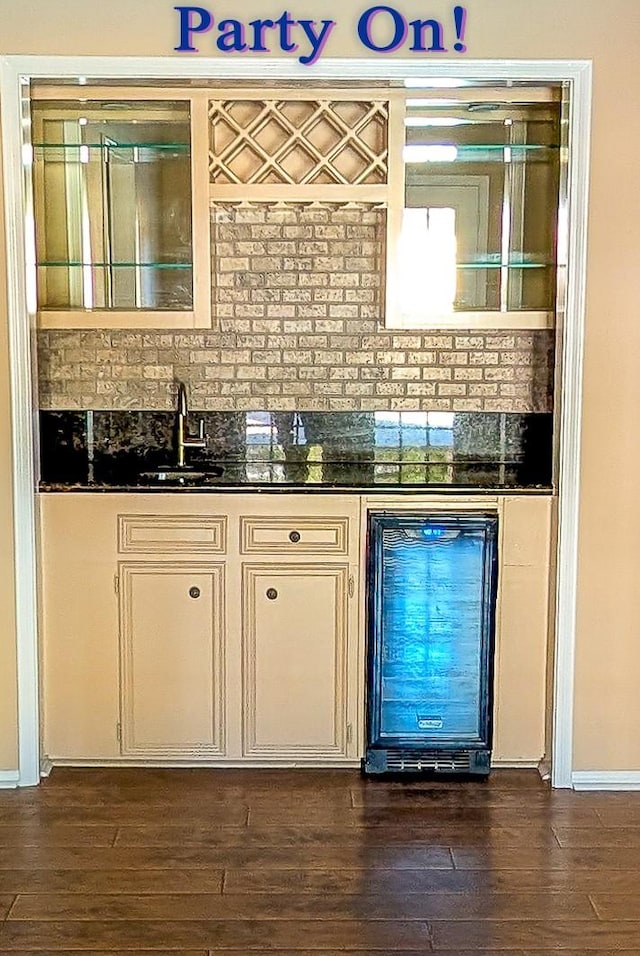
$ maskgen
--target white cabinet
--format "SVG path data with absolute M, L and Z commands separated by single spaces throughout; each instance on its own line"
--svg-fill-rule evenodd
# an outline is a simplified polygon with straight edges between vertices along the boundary
M 57 762 L 172 761 L 267 765 L 356 761 L 359 756 L 361 649 L 359 639 L 357 590 L 359 522 L 358 498 L 343 503 L 336 497 L 223 495 L 94 495 L 69 494 L 42 498 L 43 682 L 43 752 Z
M 69 494 L 41 496 L 41 648 L 43 752 L 55 762 L 89 763 L 171 761 L 264 765 L 354 765 L 362 754 L 364 702 L 364 599 L 361 550 L 364 543 L 366 507 L 417 510 L 451 509 L 451 497 L 329 495 Z M 466 499 L 464 507 L 495 508 L 500 516 L 500 594 L 496 632 L 494 761 L 532 765 L 544 754 L 549 681 L 549 597 L 552 503 L 548 496 L 485 496 Z
M 120 566 L 119 582 L 120 602 L 121 690 L 121 742 L 123 754 L 190 756 L 224 754 L 224 564 L 128 562 Z
M 248 564 L 243 567 L 243 755 L 252 757 L 345 758 L 352 752 L 352 724 L 349 713 L 349 703 L 354 694 L 348 683 L 353 677 L 353 662 L 349 660 L 350 621 L 348 564 L 305 563 L 301 564 Z

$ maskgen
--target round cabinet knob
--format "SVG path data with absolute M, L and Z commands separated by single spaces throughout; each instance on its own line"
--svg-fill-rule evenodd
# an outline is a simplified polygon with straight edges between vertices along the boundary
M 274 588 L 268 588 L 266 591 L 266 597 L 270 600 L 274 600 L 277 598 L 278 594 L 277 590 Z
M 301 536 L 299 532 L 294 530 L 289 533 L 289 540 L 293 543 L 297 543 L 301 540 Z
M 194 586 L 189 589 L 189 596 L 194 599 L 200 598 L 199 597 L 201 593 L 200 589 L 196 586 Z

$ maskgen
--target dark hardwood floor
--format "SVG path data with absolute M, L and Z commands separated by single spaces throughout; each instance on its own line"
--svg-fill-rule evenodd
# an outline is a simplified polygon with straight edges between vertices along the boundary
M 107 955 L 145 951 L 156 956 L 204 956 L 237 953 L 335 956 L 348 950 L 384 956 L 428 953 L 522 956 L 559 951 L 568 954 L 640 953 L 640 794 L 577 794 L 546 789 L 535 772 L 496 771 L 486 783 L 364 781 L 352 771 L 58 770 L 36 790 L 0 791 L 0 952 Z

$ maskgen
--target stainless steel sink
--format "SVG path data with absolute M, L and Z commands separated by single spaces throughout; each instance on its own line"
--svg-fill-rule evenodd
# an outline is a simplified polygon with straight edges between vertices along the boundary
M 142 472 L 139 476 L 142 482 L 155 485 L 160 484 L 184 486 L 191 485 L 203 485 L 214 483 L 223 473 L 223 468 L 219 466 L 210 466 L 202 469 L 168 467 L 146 472 Z

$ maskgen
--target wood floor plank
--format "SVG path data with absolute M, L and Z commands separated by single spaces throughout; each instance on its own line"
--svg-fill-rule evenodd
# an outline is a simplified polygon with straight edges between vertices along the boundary
M 557 869 L 518 870 L 516 875 L 509 869 L 485 870 L 387 869 L 375 867 L 357 869 L 280 869 L 258 868 L 229 869 L 225 871 L 224 891 L 233 894 L 269 893 L 274 894 L 308 893 L 319 897 L 325 894 L 372 894 L 455 893 L 483 895 L 496 893 L 513 892 L 515 883 L 518 890 L 536 893 L 540 891 L 593 893 L 604 887 L 611 893 L 627 894 L 633 891 L 640 878 L 636 870 L 585 870 Z
M 624 804 L 611 802 L 605 803 L 601 803 L 595 808 L 601 824 L 604 828 L 640 828 L 640 800 L 636 799 L 634 803 L 628 802 Z M 618 796 L 613 794 L 610 796 Z
M 178 826 L 199 826 L 211 829 L 237 828 L 245 826 L 248 817 L 250 829 L 263 829 L 267 827 L 298 826 L 333 829 L 411 826 L 453 826 L 517 828 L 528 826 L 600 827 L 602 824 L 594 809 L 564 807 L 551 809 L 536 805 L 528 806 L 524 814 L 522 804 L 504 809 L 492 807 L 435 805 L 424 808 L 410 807 L 406 810 L 387 808 L 352 812 L 334 805 L 316 802 L 308 806 L 306 815 L 299 808 L 283 810 L 277 807 L 269 809 L 262 803 L 257 811 L 243 809 L 240 815 L 237 810 L 217 812 L 194 794 L 190 799 L 170 805 L 139 801 L 129 803 L 121 797 L 118 803 L 58 805 L 11 805 L 0 809 L 0 822 L 5 825 L 67 825 L 70 821 L 79 826 L 162 826 L 168 823 Z
M 0 893 L 21 894 L 86 894 L 90 893 L 103 894 L 133 893 L 144 894 L 207 893 L 221 893 L 223 870 L 208 868 L 180 869 L 176 868 L 139 870 L 122 868 L 115 870 L 98 869 L 94 870 L 81 869 L 63 870 L 38 869 L 32 870 L 0 870 Z
M 14 895 L 10 894 L 0 894 L 0 922 L 5 919 L 14 901 Z
M 373 788 L 365 789 L 351 788 L 351 802 L 354 809 L 380 810 L 389 809 L 399 812 L 416 807 L 434 809 L 465 809 L 480 808 L 498 810 L 522 810 L 522 791 L 492 791 L 477 787 L 471 790 L 457 789 L 451 786 L 447 789 L 433 789 L 428 785 L 398 784 L 395 790 Z M 598 823 L 598 809 L 603 807 L 602 801 L 595 804 L 588 794 L 576 794 L 570 791 L 568 797 L 565 791 L 533 790 L 526 797 L 527 808 L 540 809 L 550 812 L 565 810 L 581 811 L 594 822 Z M 256 803 L 255 797 L 250 794 L 245 794 L 252 808 Z
M 601 824 L 594 811 L 569 808 L 560 809 L 552 813 L 544 806 L 530 806 L 524 815 L 522 806 L 488 811 L 482 807 L 436 807 L 408 806 L 404 808 L 356 808 L 340 816 L 339 826 L 358 828 L 423 825 L 451 825 L 484 826 L 499 825 L 503 827 L 544 826 L 549 824 L 571 826 L 600 826 Z M 266 809 L 249 807 L 248 828 L 258 828 L 287 826 L 336 827 L 336 812 L 328 808 L 285 803 Z
M 497 952 L 518 947 L 543 952 L 574 950 L 582 954 L 593 952 L 640 952 L 640 922 L 600 922 L 594 919 L 582 921 L 502 921 L 436 922 L 432 924 L 433 937 L 432 944 L 435 952 L 487 949 Z
M 384 920 L 418 921 L 471 919 L 486 920 L 555 920 L 594 919 L 594 913 L 587 894 L 542 892 L 534 893 L 513 892 L 497 894 L 446 894 L 325 895 L 317 898 L 302 894 L 279 899 L 270 894 L 239 895 L 191 894 L 154 895 L 48 894 L 19 895 L 11 909 L 9 920 L 88 921 L 103 919 L 118 920 L 184 920 L 274 920 L 283 921 L 306 920 Z
M 73 847 L 88 846 L 97 846 L 108 847 L 112 845 L 117 833 L 117 826 L 80 826 L 72 824 L 44 827 L 37 822 L 30 825 L 7 825 L 0 820 L 0 848 L 7 847 L 34 846 L 38 847 L 55 846 L 69 846 Z
M 598 848 L 617 847 L 640 848 L 640 828 L 614 827 L 584 828 L 562 827 L 552 827 L 560 847 L 570 848 Z
M 297 789 L 317 793 L 319 789 L 325 792 L 346 789 L 359 782 L 367 784 L 357 770 L 336 768 L 304 769 L 262 769 L 257 773 L 253 768 L 142 768 L 136 767 L 88 768 L 56 767 L 54 771 L 42 784 L 47 791 L 72 789 L 81 790 L 119 786 L 128 790 L 139 789 L 148 792 L 169 789 L 194 792 L 199 789 L 207 791 L 215 789 L 219 792 L 224 788 L 246 789 L 252 793 L 290 791 Z M 525 784 L 518 771 L 496 771 L 491 781 L 490 788 L 509 789 Z M 527 771 L 526 788 L 538 785 L 548 788 L 540 779 L 536 772 Z
M 177 805 L 170 805 L 139 801 L 128 803 L 123 799 L 114 804 L 93 805 L 89 802 L 85 805 L 14 805 L 0 809 L 0 821 L 6 825 L 30 825 L 34 823 L 47 826 L 66 825 L 72 819 L 74 824 L 85 826 L 156 825 L 160 826 L 169 819 L 175 824 L 208 826 L 222 829 L 228 826 L 236 829 L 245 826 L 249 810 L 243 807 L 239 813 L 237 807 L 228 812 L 222 809 L 217 814 L 211 806 L 201 803 L 195 795 Z
M 163 796 L 146 794 L 141 790 L 133 790 L 129 795 L 124 788 L 113 792 L 109 790 L 84 792 L 60 791 L 44 794 L 40 802 L 31 794 L 27 800 L 17 800 L 3 808 L 0 804 L 0 817 L 4 823 L 14 823 L 16 817 L 37 816 L 43 810 L 57 810 L 68 816 L 84 807 L 90 810 L 98 808 L 112 815 L 104 822 L 111 823 L 123 812 L 134 813 L 142 811 L 167 816 L 174 813 L 187 813 L 193 810 L 196 799 L 202 814 L 207 814 L 209 820 L 215 820 L 216 825 L 243 826 L 247 821 L 247 806 L 236 802 L 225 803 L 220 794 L 210 793 L 207 798 L 186 792 Z
M 489 777 L 481 779 L 463 779 L 453 782 L 445 776 L 439 776 L 425 781 L 399 780 L 379 778 L 375 779 L 363 777 L 356 772 L 354 786 L 363 790 L 396 790 L 409 786 L 415 786 L 442 791 L 453 790 L 470 792 L 480 790 L 484 792 L 497 792 L 526 791 L 527 795 L 533 792 L 550 792 L 549 782 L 543 781 L 537 769 L 505 769 L 495 768 Z
M 71 921 L 9 921 L 0 925 L 0 951 L 12 952 L 27 949 L 55 952 L 62 949 L 148 949 L 189 950 L 203 948 L 211 950 L 230 949 L 238 951 L 302 949 L 374 952 L 385 949 L 399 952 L 415 950 L 423 952 L 429 948 L 430 926 L 421 922 L 315 921 L 124 921 L 100 919 L 89 922 Z
M 613 894 L 605 891 L 593 893 L 591 899 L 598 917 L 603 920 L 638 920 L 640 912 L 640 889 L 638 880 L 634 891 L 623 894 Z
M 180 869 L 241 867 L 296 868 L 317 868 L 327 869 L 352 868 L 363 865 L 387 868 L 421 868 L 453 869 L 453 863 L 448 847 L 368 846 L 356 844 L 339 849 L 316 847 L 260 847 L 256 848 L 183 846 L 161 847 L 46 847 L 13 847 L 11 854 L 0 855 L 0 869 L 54 869 L 107 870 L 122 869 L 139 870 L 168 869 L 174 866 Z
M 589 869 L 623 870 L 640 872 L 640 847 L 609 847 L 575 848 L 554 847 L 548 848 L 531 848 L 524 846 L 519 850 L 510 848 L 503 848 L 498 855 L 489 849 L 480 847 L 452 848 L 455 867 L 462 869 L 506 869 L 510 870 L 537 869 L 548 871 L 559 869 L 570 871 Z
M 167 824 L 163 826 L 121 826 L 115 845 L 119 847 L 163 847 L 197 845 L 204 847 L 284 847 L 317 846 L 334 849 L 351 846 L 388 846 L 392 845 L 413 846 L 465 846 L 478 844 L 496 847 L 548 847 L 559 845 L 549 824 L 524 827 L 490 827 L 484 828 L 461 824 L 446 826 L 419 825 L 415 823 L 357 828 L 343 825 L 339 818 L 332 828 L 308 825 L 237 828 L 216 828 Z

